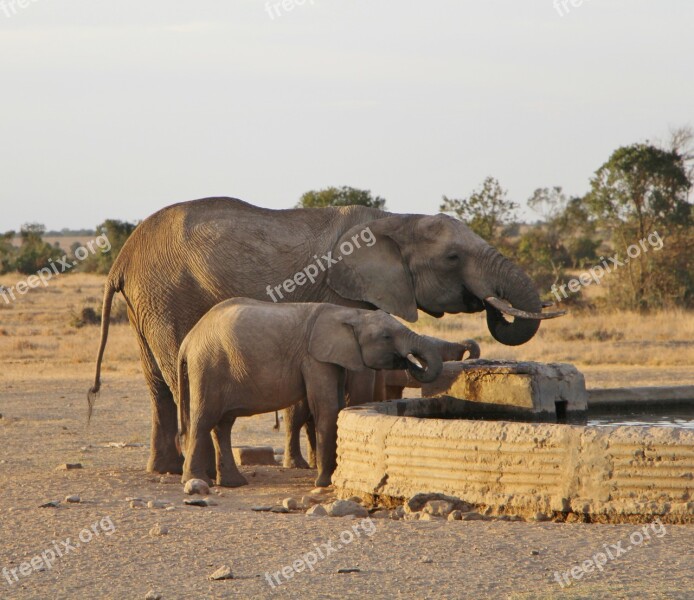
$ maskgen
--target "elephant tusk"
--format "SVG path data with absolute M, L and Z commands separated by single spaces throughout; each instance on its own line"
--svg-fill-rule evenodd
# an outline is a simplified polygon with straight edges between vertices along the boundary
M 424 368 L 420 361 L 411 353 L 408 353 L 406 357 L 408 361 L 409 361 L 413 364 L 420 369 L 424 370 Z
M 510 304 L 496 297 L 491 296 L 486 298 L 485 297 L 485 302 L 503 313 L 514 317 L 539 320 L 554 318 L 565 315 L 567 311 L 560 311 L 548 313 L 532 313 L 513 308 Z

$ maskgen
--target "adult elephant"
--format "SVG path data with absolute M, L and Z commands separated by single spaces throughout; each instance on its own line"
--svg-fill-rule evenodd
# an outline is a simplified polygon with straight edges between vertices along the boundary
M 104 290 L 101 332 L 94 384 L 88 395 L 90 413 L 100 383 L 100 370 L 108 334 L 110 309 L 114 293 L 121 292 L 127 302 L 129 319 L 137 335 L 143 369 L 152 400 L 152 427 L 149 472 L 181 473 L 183 461 L 176 448 L 177 413 L 172 391 L 177 389 L 176 358 L 182 340 L 199 319 L 215 304 L 230 297 L 299 302 L 326 302 L 362 308 L 378 308 L 414 323 L 418 308 L 438 318 L 447 313 L 487 311 L 487 323 L 492 336 L 505 345 L 525 344 L 537 331 L 540 319 L 563 313 L 541 314 L 542 304 L 532 281 L 524 272 L 459 221 L 447 216 L 400 215 L 361 206 L 333 208 L 274 210 L 256 207 L 234 198 L 208 198 L 168 206 L 145 219 L 130 236 L 110 270 Z M 506 321 L 502 312 L 515 317 L 513 322 Z

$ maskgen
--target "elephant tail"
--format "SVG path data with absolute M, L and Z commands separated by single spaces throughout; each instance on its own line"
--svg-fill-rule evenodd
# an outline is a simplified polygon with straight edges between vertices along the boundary
M 100 389 L 101 382 L 100 378 L 102 361 L 108 337 L 111 309 L 114 295 L 120 290 L 120 286 L 110 276 L 105 285 L 102 308 L 100 343 L 97 356 L 94 385 L 88 391 L 87 397 L 88 403 L 88 423 L 91 419 L 94 403 Z
M 182 354 L 179 358 L 178 369 L 178 432 L 176 438 L 176 445 L 179 455 L 183 455 L 183 449 L 189 426 L 189 406 L 190 402 L 188 369 L 187 361 Z
M 273 427 L 273 429 L 279 431 L 280 428 L 279 415 L 278 411 L 275 411 L 275 423 Z

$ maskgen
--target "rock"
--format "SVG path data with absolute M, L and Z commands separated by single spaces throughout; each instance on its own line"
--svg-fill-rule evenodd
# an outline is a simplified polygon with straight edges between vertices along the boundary
M 538 522 L 542 522 L 551 520 L 551 517 L 546 514 L 541 512 L 537 512 L 532 519 Z
M 69 503 L 80 503 L 81 499 L 79 495 L 69 495 L 65 497 L 65 501 Z
M 486 516 L 476 512 L 467 512 L 469 513 L 464 513 L 462 516 L 462 520 L 464 521 L 483 520 L 489 520 L 489 517 Z
M 270 511 L 272 513 L 277 513 L 284 514 L 289 513 L 289 511 L 286 507 L 282 506 L 273 506 Z
M 322 496 L 334 493 L 334 490 L 331 485 L 326 487 L 316 487 L 312 489 L 309 493 L 313 495 L 317 495 Z
M 368 511 L 366 508 L 355 502 L 350 500 L 337 500 L 328 505 L 327 510 L 330 517 L 341 517 L 349 515 L 353 515 L 359 517 L 368 517 Z
M 466 502 L 458 498 L 438 493 L 421 493 L 413 496 L 404 503 L 404 508 L 405 512 L 417 512 L 423 509 L 427 503 L 435 501 L 444 501 L 451 504 L 451 510 L 455 509 L 464 512 L 471 510 L 471 506 Z
M 57 507 L 60 505 L 60 501 L 55 500 L 57 501 L 50 501 L 45 503 L 41 505 L 39 505 L 39 508 Z
M 165 508 L 171 504 L 170 502 L 163 500 L 152 500 L 147 503 L 147 507 L 150 508 L 154 508 L 161 509 Z
M 302 496 L 301 500 L 301 504 L 305 507 L 308 507 L 314 504 L 316 504 L 320 503 L 320 498 L 314 495 L 305 495 L 307 496 Z
M 168 511 L 172 511 L 175 510 L 175 506 L 171 505 L 172 506 L 167 506 L 164 510 Z
M 129 504 L 131 508 L 143 508 L 147 506 L 147 505 L 143 500 L 137 499 L 132 499 Z
M 295 498 L 290 497 L 283 499 L 282 506 L 288 510 L 296 510 L 300 508 L 299 503 Z
M 352 496 L 347 500 L 361 504 L 363 503 L 363 499 L 359 496 Z
M 537 550 L 531 550 L 531 555 L 536 556 L 540 554 L 541 553 Z
M 437 516 L 422 511 L 418 513 L 412 513 L 414 514 L 418 514 L 420 515 L 419 520 L 424 521 L 428 521 L 443 520 L 444 517 Z
M 434 516 L 447 517 L 449 513 L 453 510 L 453 503 L 443 500 L 429 500 L 425 505 L 422 510 L 425 513 Z
M 361 572 L 359 568 L 342 568 L 337 570 L 337 573 L 344 574 L 353 573 L 357 573 Z
M 462 515 L 463 513 L 459 510 L 452 510 L 448 515 L 447 519 L 450 521 L 458 520 L 462 520 Z
M 277 465 L 274 456 L 274 449 L 270 446 L 234 446 L 232 449 L 233 455 L 237 465 Z
M 162 600 L 163 596 L 160 592 L 153 590 L 149 590 L 145 596 L 145 600 Z
M 208 495 L 210 491 L 208 484 L 204 481 L 200 479 L 189 479 L 185 484 L 184 489 L 184 493 L 190 495 L 197 494 L 204 495 Z
M 81 463 L 65 463 L 60 465 L 54 470 L 61 471 L 66 471 L 71 470 L 82 469 L 83 467 Z
M 127 497 L 126 496 L 125 501 L 129 502 L 134 501 L 143 501 L 143 499 L 139 497 Z
M 157 524 L 149 530 L 149 535 L 154 537 L 157 536 L 163 536 L 168 534 L 169 530 L 167 526 L 159 524 Z
M 226 580 L 234 578 L 231 569 L 228 565 L 223 565 L 214 572 L 209 577 L 210 580 Z
M 422 513 L 418 512 L 408 512 L 410 513 L 405 513 L 402 518 L 402 520 L 409 521 L 417 521 L 421 519 Z
M 251 510 L 257 512 L 267 512 L 271 511 L 273 507 L 269 505 L 264 507 L 264 505 L 262 506 L 255 506 L 251 507 Z
M 284 448 L 273 448 L 273 451 L 275 455 L 284 455 L 285 453 L 285 452 Z
M 403 519 L 405 514 L 406 514 L 404 509 L 403 506 L 397 506 L 391 513 L 391 519 L 396 520 Z
M 433 559 L 432 559 L 428 557 L 423 557 L 421 560 L 421 562 L 425 564 L 429 564 L 433 563 Z
M 217 504 L 216 502 L 208 498 L 196 498 L 192 499 L 184 499 L 184 505 L 203 507 L 216 506 Z
M 391 511 L 390 511 L 386 509 L 380 509 L 370 513 L 370 517 L 373 519 L 387 519 L 391 518 Z
M 328 513 L 324 506 L 320 504 L 317 504 L 308 509 L 305 514 L 310 517 L 323 517 L 328 515 Z

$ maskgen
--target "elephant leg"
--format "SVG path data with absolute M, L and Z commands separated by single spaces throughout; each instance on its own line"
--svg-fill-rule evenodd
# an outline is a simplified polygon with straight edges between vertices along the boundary
M 315 422 L 317 442 L 317 460 L 318 476 L 314 483 L 318 487 L 328 487 L 331 483 L 331 477 L 336 467 L 337 445 L 337 420 L 344 394 L 344 371 L 337 366 L 323 363 L 312 371 L 311 378 L 306 380 L 307 396 L 309 406 Z
M 308 464 L 301 454 L 300 441 L 300 434 L 302 428 L 309 418 L 310 414 L 307 402 L 304 400 L 285 409 L 284 410 L 285 436 L 285 452 L 283 462 L 284 468 L 297 468 L 306 469 L 310 468 Z
M 309 468 L 315 469 L 317 465 L 316 458 L 316 448 L 317 444 L 316 439 L 316 433 L 315 422 L 311 416 L 304 426 L 308 444 L 308 460 Z
M 230 417 L 222 420 L 212 431 L 212 435 L 216 456 L 216 481 L 217 485 L 227 487 L 240 487 L 247 484 L 248 482 L 238 469 L 233 455 L 231 441 L 231 431 L 235 418 Z
M 366 369 L 358 372 L 352 371 L 347 371 L 345 381 L 345 392 L 346 404 L 349 406 L 355 406 L 372 402 L 374 401 L 375 386 L 377 379 L 376 375 L 380 372 L 370 369 Z
M 146 382 L 149 389 L 151 399 L 152 421 L 150 455 L 147 466 L 147 471 L 155 473 L 169 473 L 178 474 L 182 473 L 183 459 L 176 448 L 176 441 L 178 426 L 177 408 L 171 391 L 166 383 L 147 343 L 143 336 L 139 333 L 138 338 L 142 367 Z
M 187 452 L 183 466 L 183 473 L 181 481 L 184 483 L 191 479 L 200 479 L 206 481 L 208 485 L 212 485 L 212 480 L 208 475 L 208 464 L 210 455 L 214 455 L 215 449 L 213 443 L 211 432 L 215 425 L 214 420 L 208 417 L 196 418 L 191 413 L 191 421 L 192 425 L 190 433 L 190 437 L 186 445 Z

